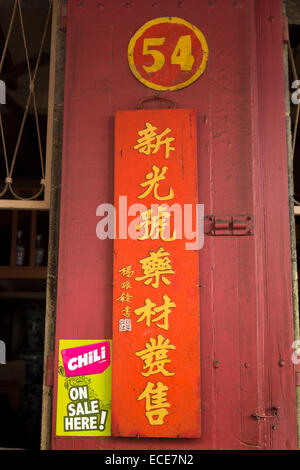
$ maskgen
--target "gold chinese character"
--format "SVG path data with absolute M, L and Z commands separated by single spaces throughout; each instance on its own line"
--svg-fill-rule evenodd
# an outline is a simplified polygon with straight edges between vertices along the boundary
M 120 297 L 116 300 L 119 300 L 121 302 L 131 303 L 131 299 L 133 296 L 127 292 L 122 292 Z
M 141 263 L 144 276 L 136 277 L 135 278 L 136 281 L 144 281 L 144 284 L 147 285 L 151 284 L 155 288 L 159 287 L 160 278 L 165 285 L 170 285 L 171 281 L 164 275 L 168 274 L 172 274 L 176 273 L 172 270 L 169 257 L 168 258 L 169 253 L 165 251 L 163 247 L 160 247 L 156 253 L 152 250 L 149 251 L 149 256 L 139 261 Z
M 168 242 L 176 239 L 176 234 L 175 229 L 171 238 L 165 238 L 165 230 L 169 227 L 168 222 L 171 216 L 169 212 L 165 208 L 165 207 L 161 205 L 157 207 L 157 214 L 155 215 L 154 209 L 148 209 L 147 211 L 141 212 L 141 217 L 142 221 L 134 228 L 140 231 L 142 228 L 144 231 L 144 235 L 138 238 L 138 240 L 152 239 L 156 239 L 160 238 L 164 241 Z M 149 231 L 149 227 L 151 227 L 150 234 Z
M 124 267 L 119 270 L 119 271 L 122 275 L 123 276 L 128 278 L 132 277 L 132 276 L 134 272 L 131 268 L 131 265 Z
M 131 283 L 130 285 L 130 281 L 125 281 L 121 283 L 121 288 L 127 290 L 132 288 Z
M 156 165 L 152 165 L 152 172 L 147 173 L 145 177 L 147 181 L 140 183 L 140 187 L 149 187 L 141 195 L 137 196 L 140 199 L 147 197 L 153 190 L 154 199 L 159 200 L 169 200 L 174 198 L 174 192 L 171 186 L 169 190 L 169 194 L 163 196 L 159 196 L 158 193 L 159 182 L 165 180 L 165 174 L 168 169 L 168 166 L 163 166 L 161 170 Z
M 170 407 L 170 403 L 167 402 L 167 396 L 168 387 L 161 382 L 157 382 L 156 387 L 152 382 L 147 382 L 146 388 L 144 390 L 139 396 L 137 400 L 145 399 L 146 403 L 145 405 L 146 411 L 145 413 L 150 425 L 160 425 L 164 424 L 164 418 L 169 412 L 165 409 Z
M 168 330 L 169 326 L 168 317 L 171 311 L 171 309 L 176 307 L 176 304 L 170 300 L 170 299 L 167 295 L 163 295 L 164 304 L 157 307 L 156 304 L 147 298 L 144 306 L 134 310 L 135 315 L 140 316 L 136 323 L 144 321 L 145 320 L 147 327 L 150 327 L 151 321 L 156 323 L 159 328 L 166 330 Z M 153 319 L 151 318 L 161 312 L 162 312 L 160 315 Z M 160 324 L 156 322 L 162 320 L 164 321 Z
M 141 374 L 146 377 L 153 374 L 161 373 L 165 376 L 171 376 L 175 374 L 174 372 L 170 372 L 165 369 L 165 364 L 172 362 L 167 355 L 169 350 L 177 348 L 173 345 L 169 344 L 169 338 L 165 339 L 162 335 L 158 335 L 157 340 L 150 338 L 149 343 L 146 343 L 146 349 L 141 351 L 135 352 L 135 355 L 141 358 L 144 362 L 143 369 L 150 369 L 146 372 L 142 372 Z
M 173 137 L 166 137 L 166 135 L 170 133 L 171 129 L 167 128 L 160 134 L 156 134 L 157 127 L 152 126 L 150 123 L 146 122 L 146 128 L 137 132 L 141 138 L 137 140 L 138 143 L 133 148 L 146 155 L 156 154 L 162 145 L 165 145 L 165 159 L 169 158 L 170 152 L 171 151 L 175 150 L 175 148 L 170 146 L 171 142 L 175 140 Z
M 131 307 L 127 305 L 126 305 L 122 311 L 123 316 L 128 318 L 130 316 L 131 312 Z

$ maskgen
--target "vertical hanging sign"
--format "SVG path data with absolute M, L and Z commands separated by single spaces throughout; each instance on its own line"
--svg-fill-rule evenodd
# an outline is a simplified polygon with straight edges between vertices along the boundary
M 196 117 L 195 111 L 190 109 L 137 110 L 135 111 L 117 111 L 115 125 L 115 207 L 118 213 L 115 218 L 114 251 L 113 339 L 112 435 L 119 436 L 160 437 L 199 437 L 201 433 L 200 412 L 199 276 L 198 261 L 200 243 L 198 212 Z

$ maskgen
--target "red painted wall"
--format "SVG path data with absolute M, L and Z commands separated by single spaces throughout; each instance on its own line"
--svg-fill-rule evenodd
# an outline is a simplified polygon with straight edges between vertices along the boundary
M 127 46 L 130 38 L 140 26 L 150 19 L 161 16 L 179 16 L 196 25 L 206 36 L 210 53 L 206 71 L 193 85 L 176 92 L 166 92 L 164 96 L 173 99 L 178 107 L 197 108 L 198 137 L 199 203 L 205 203 L 205 214 L 228 215 L 253 215 L 255 236 L 206 237 L 200 257 L 202 438 L 194 439 L 68 438 L 55 436 L 56 380 L 55 376 L 52 449 L 59 449 L 292 449 L 296 448 L 296 422 L 294 374 L 290 356 L 293 342 L 285 129 L 281 20 L 281 0 L 191 0 L 137 1 L 112 0 L 108 2 L 68 0 L 64 137 L 60 233 L 56 349 L 59 339 L 87 339 L 110 338 L 112 334 L 112 241 L 102 241 L 96 238 L 96 207 L 102 203 L 113 203 L 114 114 L 116 110 L 134 109 L 141 98 L 154 95 L 153 90 L 147 89 L 132 76 L 127 63 Z M 280 406 L 280 422 L 276 430 L 271 430 L 272 420 L 256 420 L 251 415 L 256 412 L 267 413 L 273 405 Z M 279 367 L 279 359 L 285 359 L 285 367 Z

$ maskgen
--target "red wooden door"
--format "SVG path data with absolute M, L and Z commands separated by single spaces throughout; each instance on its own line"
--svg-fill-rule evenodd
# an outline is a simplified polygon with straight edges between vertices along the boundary
M 98 240 L 95 233 L 97 206 L 102 203 L 113 203 L 114 116 L 116 111 L 135 109 L 140 98 L 153 96 L 154 92 L 138 82 L 129 69 L 127 58 L 127 45 L 134 33 L 146 22 L 157 17 L 175 16 L 187 20 L 202 31 L 208 43 L 209 57 L 205 71 L 198 80 L 182 90 L 164 92 L 163 96 L 174 100 L 178 108 L 197 108 L 199 202 L 205 205 L 205 214 L 218 217 L 248 215 L 253 222 L 253 233 L 245 236 L 229 235 L 205 236 L 204 248 L 200 251 L 201 371 L 202 437 L 198 439 L 160 439 L 55 437 L 57 379 L 54 386 L 52 448 L 125 449 L 296 449 L 296 419 L 293 365 L 290 360 L 293 337 L 289 240 L 289 229 L 283 82 L 281 0 L 217 0 L 210 2 L 166 0 L 162 2 L 112 0 L 108 2 L 68 0 L 64 137 L 60 234 L 56 344 L 56 365 L 59 339 L 87 339 L 112 338 L 112 240 Z M 275 419 L 256 419 L 253 415 L 270 415 L 279 406 L 280 421 L 274 430 Z

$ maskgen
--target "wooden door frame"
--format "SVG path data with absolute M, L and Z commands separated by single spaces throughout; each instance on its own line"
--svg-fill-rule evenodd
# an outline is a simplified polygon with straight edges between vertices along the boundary
M 53 62 L 53 75 L 54 87 L 52 99 L 53 99 L 53 138 L 51 150 L 52 154 L 51 179 L 52 181 L 50 193 L 49 230 L 48 259 L 46 301 L 45 328 L 44 351 L 43 386 L 42 409 L 41 450 L 51 449 L 51 430 L 53 399 L 53 359 L 55 347 L 56 309 L 57 278 L 59 243 L 60 203 L 61 173 L 62 147 L 63 123 L 64 97 L 65 55 L 66 36 L 65 32 L 61 29 L 61 11 L 64 4 L 64 0 L 54 0 L 53 9 L 52 34 L 53 47 L 55 51 L 55 59 Z

